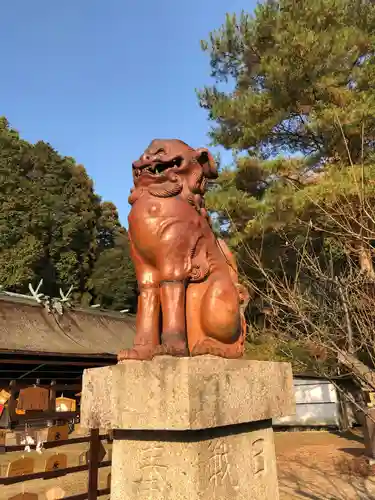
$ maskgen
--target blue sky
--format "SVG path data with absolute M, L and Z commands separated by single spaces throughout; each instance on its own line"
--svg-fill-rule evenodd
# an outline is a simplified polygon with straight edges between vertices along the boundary
M 195 89 L 210 82 L 209 58 L 200 50 L 200 39 L 206 39 L 209 32 L 223 24 L 225 13 L 253 9 L 256 1 L 234 0 L 134 0 L 14 0 L 3 3 L 1 10 L 1 30 L 3 42 L 2 61 L 2 74 L 0 80 L 0 115 L 5 115 L 24 138 L 31 141 L 44 140 L 51 143 L 61 154 L 71 156 L 84 165 L 95 182 L 96 191 L 106 200 L 111 200 L 117 205 L 122 222 L 126 223 L 128 209 L 127 198 L 131 183 L 131 164 L 154 137 L 177 137 L 196 147 L 207 145 L 209 125 L 206 114 L 197 104 Z

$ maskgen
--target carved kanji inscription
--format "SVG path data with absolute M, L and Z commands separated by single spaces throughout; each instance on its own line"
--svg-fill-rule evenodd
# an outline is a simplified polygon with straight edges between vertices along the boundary
M 138 494 L 140 498 L 153 498 L 153 495 L 158 494 L 161 496 L 164 492 L 166 488 L 166 482 L 167 466 L 163 461 L 163 448 L 160 446 L 149 446 L 141 450 L 141 453 L 139 467 L 139 478 L 136 479 L 138 490 Z
M 253 471 L 254 475 L 257 475 L 261 473 L 264 473 L 265 469 L 264 445 L 264 439 L 261 438 L 254 441 L 253 441 L 251 449 L 252 457 Z
M 208 456 L 205 464 L 207 485 L 207 489 L 215 489 L 223 488 L 226 490 L 232 488 L 236 490 L 238 489 L 238 483 L 236 479 L 236 473 L 233 467 L 233 463 L 231 461 L 229 445 L 224 440 L 216 439 L 208 443 Z

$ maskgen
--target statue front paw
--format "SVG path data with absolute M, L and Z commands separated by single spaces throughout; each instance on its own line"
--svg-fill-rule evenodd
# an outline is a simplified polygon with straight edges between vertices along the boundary
M 237 359 L 243 357 L 243 348 L 241 343 L 237 342 L 233 344 L 225 344 L 214 339 L 210 338 L 206 338 L 194 345 L 191 352 L 191 357 L 206 355 L 210 355 L 230 359 Z
M 129 360 L 151 360 L 154 352 L 155 346 L 151 345 L 139 345 L 132 348 L 123 350 L 118 354 L 117 359 L 119 363 Z
M 159 356 L 164 356 L 162 355 L 177 357 L 189 357 L 189 351 L 186 345 L 176 346 L 178 345 L 169 345 L 163 344 L 158 346 L 154 349 L 154 353 L 153 355 L 154 357 Z

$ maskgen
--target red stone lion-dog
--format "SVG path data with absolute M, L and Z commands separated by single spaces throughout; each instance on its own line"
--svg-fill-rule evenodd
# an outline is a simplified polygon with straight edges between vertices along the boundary
M 150 360 L 156 355 L 193 356 L 209 354 L 229 358 L 237 358 L 243 356 L 246 327 L 243 311 L 248 299 L 247 290 L 239 283 L 235 259 L 224 242 L 215 238 L 203 200 L 209 178 L 214 180 L 218 175 L 214 159 L 207 149 L 193 149 L 179 139 L 167 140 L 154 140 L 139 159 L 133 163 L 134 187 L 128 200 L 132 206 L 129 216 L 129 234 L 132 257 L 135 267 L 139 290 L 136 334 L 133 348 L 122 351 L 118 357 L 119 361 L 130 359 Z

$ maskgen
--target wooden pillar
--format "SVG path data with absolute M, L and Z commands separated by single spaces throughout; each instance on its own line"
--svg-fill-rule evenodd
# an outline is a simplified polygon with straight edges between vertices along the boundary
M 88 463 L 89 467 L 88 474 L 88 500 L 97 500 L 98 485 L 99 457 L 100 444 L 99 429 L 92 429 L 90 432 L 90 445 L 88 457 Z
M 367 411 L 364 420 L 363 430 L 365 447 L 367 456 L 372 459 L 375 459 L 375 408 L 367 408 Z

